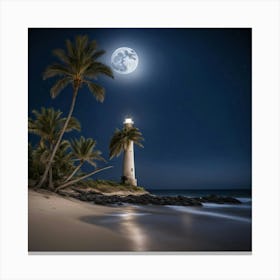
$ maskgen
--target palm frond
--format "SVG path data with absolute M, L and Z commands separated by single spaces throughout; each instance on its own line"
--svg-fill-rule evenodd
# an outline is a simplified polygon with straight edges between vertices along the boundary
M 75 46 L 78 53 L 79 54 L 81 54 L 86 48 L 88 44 L 88 36 L 84 35 L 78 35 L 77 37 L 76 35 L 75 42 Z
M 53 49 L 53 54 L 62 62 L 69 65 L 70 63 L 71 65 L 71 62 L 70 57 L 66 54 L 65 50 L 61 49 L 55 49 L 54 51 Z
M 94 139 L 90 138 L 85 139 L 82 135 L 79 139 L 74 139 L 70 141 L 72 151 L 72 155 L 73 157 L 78 159 L 81 161 L 85 161 L 91 164 L 92 165 L 96 166 L 95 160 L 96 161 L 106 161 L 101 157 L 101 153 L 99 150 L 95 150 L 96 142 Z
M 66 47 L 68 56 L 73 58 L 75 55 L 74 48 L 71 41 L 68 39 L 66 41 Z
M 100 51 L 95 51 L 92 55 L 92 59 L 95 60 L 97 59 L 106 53 L 105 50 L 98 50 Z
M 104 101 L 105 95 L 105 89 L 97 84 L 94 83 L 90 81 L 86 80 L 85 82 L 87 85 L 90 91 L 95 97 L 97 101 L 102 102 Z
M 81 129 L 81 125 L 79 121 L 75 117 L 71 117 L 68 123 L 68 125 L 66 129 L 66 132 L 71 132 L 69 131 L 75 130 L 80 131 Z M 63 123 L 66 121 L 66 118 L 64 118 L 62 119 Z
M 72 78 L 70 77 L 65 77 L 65 78 L 58 80 L 51 89 L 50 92 L 52 98 L 53 98 L 57 97 L 60 92 L 72 81 Z
M 103 74 L 109 77 L 114 78 L 113 72 L 111 68 L 104 64 L 103 63 L 94 61 L 88 68 L 84 73 L 85 77 L 95 77 L 100 74 Z
M 35 116 L 34 120 L 31 116 L 28 120 L 28 132 L 40 136 L 43 142 L 48 142 L 48 144 L 55 142 L 67 118 L 61 118 L 62 113 L 60 110 L 56 110 L 53 108 L 47 108 L 41 107 L 41 111 L 33 110 L 32 112 Z M 79 122 L 75 117 L 71 117 L 68 124 L 66 131 L 67 132 L 74 130 L 80 130 L 81 126 Z
M 92 56 L 94 55 L 93 54 L 96 52 L 97 44 L 96 40 L 92 40 L 88 45 L 85 50 L 86 57 L 91 57 L 91 60 L 95 60 L 96 58 Z
M 140 142 L 144 140 L 141 133 L 138 128 L 132 127 L 125 127 L 121 130 L 117 129 L 116 130 L 110 142 L 109 147 L 110 152 L 109 155 L 111 160 L 114 156 L 118 157 L 124 149 L 125 150 L 126 150 L 130 142 L 131 141 L 132 141 L 137 145 L 141 147 L 143 147 L 142 143 Z
M 60 64 L 53 64 L 48 66 L 43 74 L 43 79 L 45 80 L 52 77 L 57 76 L 68 76 L 72 77 L 73 75 L 73 74 L 72 70 L 65 66 Z

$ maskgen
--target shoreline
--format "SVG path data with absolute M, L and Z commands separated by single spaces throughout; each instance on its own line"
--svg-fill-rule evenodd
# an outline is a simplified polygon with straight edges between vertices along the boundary
M 172 196 L 168 195 L 158 195 L 152 194 L 144 190 L 142 191 L 133 192 L 129 190 L 125 191 L 118 191 L 107 193 L 102 192 L 94 190 L 89 188 L 85 189 L 77 188 L 72 187 L 58 192 L 61 196 L 71 197 L 82 201 L 93 202 L 99 205 L 109 205 L 107 206 L 116 205 L 123 205 L 124 203 L 128 203 L 134 205 L 166 205 L 189 206 L 203 206 L 203 203 L 232 204 L 241 204 L 242 202 L 234 197 L 226 196 L 218 196 L 214 194 L 204 196 L 196 197 L 192 197 L 181 195 Z
M 251 252 L 251 223 L 208 214 L 207 207 L 187 207 L 181 206 L 183 211 L 171 207 L 147 205 L 143 206 L 130 205 L 116 206 L 103 206 L 70 198 L 64 197 L 54 193 L 29 190 L 29 214 L 28 227 L 29 232 L 28 247 L 30 253 L 37 252 L 218 252 Z M 227 208 L 228 215 L 243 215 L 241 211 L 234 213 Z M 194 213 L 198 209 L 205 213 Z

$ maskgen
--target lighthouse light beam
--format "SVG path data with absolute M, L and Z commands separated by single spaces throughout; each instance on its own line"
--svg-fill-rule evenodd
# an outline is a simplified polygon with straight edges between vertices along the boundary
M 125 118 L 124 123 L 125 124 L 134 124 L 133 120 L 130 118 Z

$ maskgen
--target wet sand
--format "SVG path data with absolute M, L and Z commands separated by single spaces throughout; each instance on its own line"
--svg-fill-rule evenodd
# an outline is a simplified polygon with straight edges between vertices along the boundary
M 63 197 L 54 194 L 29 191 L 29 238 L 28 242 L 29 252 L 86 252 L 157 252 L 161 251 L 170 252 L 176 252 L 243 251 L 251 251 L 251 222 L 250 211 L 244 207 L 221 206 L 217 207 L 210 205 L 204 207 L 162 206 L 130 206 L 110 207 L 100 206 Z

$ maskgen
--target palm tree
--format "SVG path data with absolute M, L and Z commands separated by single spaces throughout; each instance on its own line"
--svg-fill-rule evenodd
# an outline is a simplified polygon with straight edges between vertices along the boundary
M 63 140 L 60 145 L 55 156 L 52 167 L 49 169 L 52 170 L 53 168 L 52 174 L 53 172 L 53 177 L 55 182 L 54 185 L 56 186 L 60 184 L 69 173 L 70 170 L 70 172 L 75 169 L 75 166 L 73 161 L 70 147 L 71 147 L 70 142 L 66 140 Z
M 54 108 L 46 108 L 42 107 L 40 111 L 34 110 L 31 112 L 35 115 L 35 119 L 29 118 L 28 121 L 28 132 L 40 136 L 40 145 L 44 146 L 46 145 L 50 148 L 51 145 L 54 145 L 65 122 L 66 118 L 62 116 L 62 112 L 59 110 L 56 111 Z M 68 125 L 65 131 L 68 132 L 74 130 L 81 131 L 81 126 L 79 122 L 75 117 L 71 117 L 68 123 Z
M 84 163 L 87 162 L 96 168 L 97 166 L 96 161 L 105 161 L 105 159 L 100 155 L 102 154 L 99 150 L 95 150 L 96 142 L 91 138 L 85 139 L 83 136 L 79 138 L 81 139 L 75 139 L 70 142 L 72 150 L 72 154 L 75 159 L 79 161 L 79 163 L 72 173 L 71 173 L 65 181 L 66 182 L 70 181 L 75 174 L 79 171 Z
M 70 144 L 68 140 L 63 140 L 60 145 L 55 156 L 53 163 L 49 171 L 49 189 L 54 189 L 53 180 L 55 185 L 59 184 L 65 176 L 69 175 L 69 171 L 75 170 L 75 167 L 72 160 L 72 156 L 69 152 Z M 31 161 L 29 167 L 30 168 L 29 173 L 29 178 L 36 180 L 43 174 L 45 166 L 47 162 L 51 152 L 47 147 L 47 145 L 41 145 L 39 144 L 37 148 L 32 149 L 31 154 Z
M 130 126 L 132 127 L 125 127 L 121 130 L 117 129 L 116 130 L 110 142 L 109 148 L 110 150 L 110 159 L 111 159 L 116 156 L 118 157 L 121 153 L 122 151 L 126 151 L 129 145 L 130 141 L 132 141 L 137 145 L 141 147 L 144 147 L 141 143 L 142 140 L 144 140 L 141 133 L 138 128 L 134 127 Z
M 37 155 L 38 163 L 36 166 L 40 166 L 40 170 L 42 168 L 42 164 L 47 165 L 48 161 L 54 146 L 59 136 L 59 134 L 66 120 L 67 119 L 62 117 L 62 111 L 57 111 L 52 108 L 41 108 L 41 111 L 34 110 L 32 111 L 36 118 L 35 119 L 29 118 L 28 121 L 28 128 L 29 132 L 39 136 L 40 138 L 39 146 L 36 151 Z M 80 130 L 81 126 L 77 119 L 73 117 L 71 117 L 65 130 L 67 132 L 74 130 Z M 51 189 L 53 188 L 52 179 L 52 166 L 50 166 L 49 173 L 49 188 Z M 42 158 L 39 160 L 38 154 Z M 61 144 L 57 149 L 61 148 Z
M 69 40 L 66 40 L 66 51 L 62 49 L 57 49 L 52 52 L 60 61 L 60 63 L 55 63 L 47 67 L 42 78 L 46 79 L 54 77 L 58 77 L 58 79 L 51 89 L 50 92 L 52 98 L 54 98 L 66 87 L 71 84 L 73 89 L 72 99 L 70 109 L 66 120 L 57 140 L 47 164 L 45 171 L 37 187 L 40 188 L 46 179 L 53 160 L 71 117 L 75 106 L 77 95 L 79 90 L 83 85 L 87 85 L 88 88 L 98 101 L 103 102 L 105 95 L 105 89 L 91 80 L 96 79 L 98 75 L 102 74 L 107 76 L 113 78 L 113 74 L 111 68 L 96 60 L 105 53 L 105 51 L 96 49 L 97 46 L 96 41 L 89 42 L 87 36 L 77 36 L 74 43 Z

